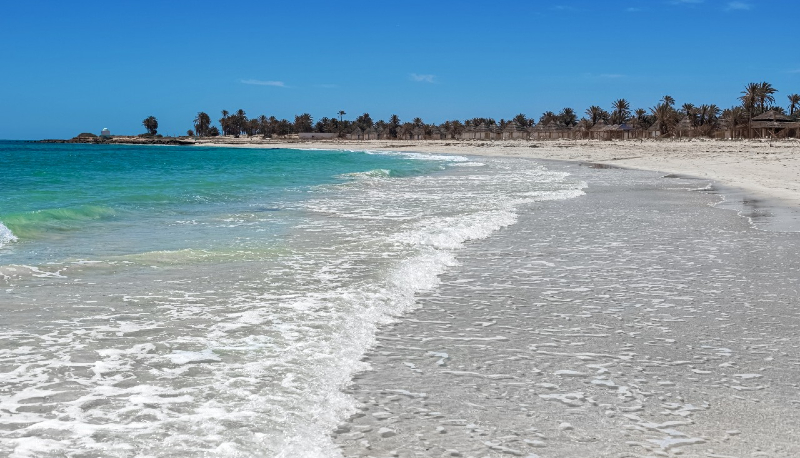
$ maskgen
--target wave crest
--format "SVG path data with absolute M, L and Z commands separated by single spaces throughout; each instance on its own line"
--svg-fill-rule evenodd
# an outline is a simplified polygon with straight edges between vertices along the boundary
M 9 228 L 5 226 L 1 221 L 0 224 L 0 248 L 1 248 L 9 243 L 17 241 L 18 239 Z
M 4 217 L 5 226 L 14 238 L 20 237 L 24 239 L 36 238 L 44 232 L 61 232 L 81 229 L 86 224 L 92 221 L 110 218 L 116 216 L 116 212 L 111 208 L 93 205 L 84 205 L 84 206 L 48 209 L 39 210 L 8 215 Z

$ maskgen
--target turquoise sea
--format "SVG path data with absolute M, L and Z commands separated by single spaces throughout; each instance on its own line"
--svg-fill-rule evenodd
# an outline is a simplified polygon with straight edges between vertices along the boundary
M 438 275 L 459 262 L 460 248 L 516 222 L 519 206 L 543 200 L 566 199 L 582 195 L 583 182 L 530 161 L 391 152 L 53 144 L 0 141 L 0 456 L 143 456 L 338 456 L 329 433 L 355 410 L 354 401 L 341 391 L 364 366 L 362 355 L 374 344 L 375 330 L 415 306 L 415 294 L 436 288 Z

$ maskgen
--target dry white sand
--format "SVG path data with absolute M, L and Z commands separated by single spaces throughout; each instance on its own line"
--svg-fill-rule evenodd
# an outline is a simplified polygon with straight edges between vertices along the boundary
M 447 154 L 522 157 L 543 159 L 601 163 L 623 167 L 708 178 L 720 184 L 750 192 L 756 197 L 776 201 L 790 207 L 800 207 L 800 140 L 766 141 L 728 141 L 695 139 L 688 141 L 535 141 L 409 141 L 402 140 L 294 142 L 240 138 L 197 143 L 204 145 L 314 149 L 350 149 L 416 151 Z

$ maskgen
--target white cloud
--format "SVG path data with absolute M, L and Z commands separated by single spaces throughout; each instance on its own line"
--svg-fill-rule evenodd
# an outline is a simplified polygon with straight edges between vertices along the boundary
M 752 9 L 752 5 L 751 4 L 740 1 L 734 1 L 728 3 L 726 9 L 727 11 L 736 10 L 748 10 Z
M 435 75 L 431 74 L 421 74 L 411 73 L 410 76 L 411 80 L 418 82 L 421 82 L 434 83 Z
M 280 87 L 287 87 L 284 82 L 280 81 L 266 81 L 251 79 L 244 79 L 239 82 L 244 84 L 255 85 L 267 86 Z

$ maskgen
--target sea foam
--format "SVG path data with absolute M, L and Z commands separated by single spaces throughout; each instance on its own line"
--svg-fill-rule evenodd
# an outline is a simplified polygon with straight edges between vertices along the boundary
M 16 236 L 12 233 L 13 232 L 0 221 L 0 248 L 8 244 L 9 243 L 14 242 L 18 240 Z
M 287 173 L 296 176 L 324 170 L 324 180 L 288 184 L 278 196 L 226 194 L 233 201 L 222 206 L 209 202 L 167 207 L 162 216 L 136 213 L 149 224 L 136 230 L 134 251 L 120 250 L 132 213 L 125 205 L 114 205 L 125 225 L 94 225 L 83 231 L 60 231 L 66 241 L 85 240 L 84 250 L 53 264 L 25 267 L 18 263 L 0 268 L 0 276 L 22 293 L 11 300 L 58 305 L 51 316 L 30 318 L 35 309 L 17 306 L 7 321 L 18 324 L 0 337 L 14 340 L 15 351 L 0 349 L 0 355 L 23 369 L 4 378 L 14 395 L 0 395 L 0 405 L 17 423 L 9 430 L 0 430 L 0 455 L 39 456 L 33 441 L 59 440 L 49 448 L 63 454 L 84 451 L 122 457 L 134 448 L 141 456 L 158 456 L 166 445 L 186 456 L 301 456 L 313 458 L 342 456 L 329 432 L 357 410 L 357 402 L 345 390 L 354 374 L 368 368 L 362 356 L 378 344 L 376 330 L 417 306 L 418 295 L 439 286 L 441 274 L 466 260 L 459 258 L 465 247 L 516 223 L 523 205 L 546 199 L 565 199 L 581 195 L 583 184 L 528 161 L 482 158 L 480 166 L 467 157 L 398 153 L 361 154 L 293 152 L 285 158 L 297 161 Z M 37 405 L 38 411 L 22 412 L 31 399 L 42 396 L 44 390 L 60 390 L 57 400 Z M 107 227 L 113 251 L 96 253 L 100 227 Z M 198 231 L 203 244 L 154 244 L 150 239 L 184 241 Z M 56 295 L 49 295 L 50 288 L 21 287 L 58 284 Z M 70 370 L 69 383 L 59 384 L 65 370 Z

